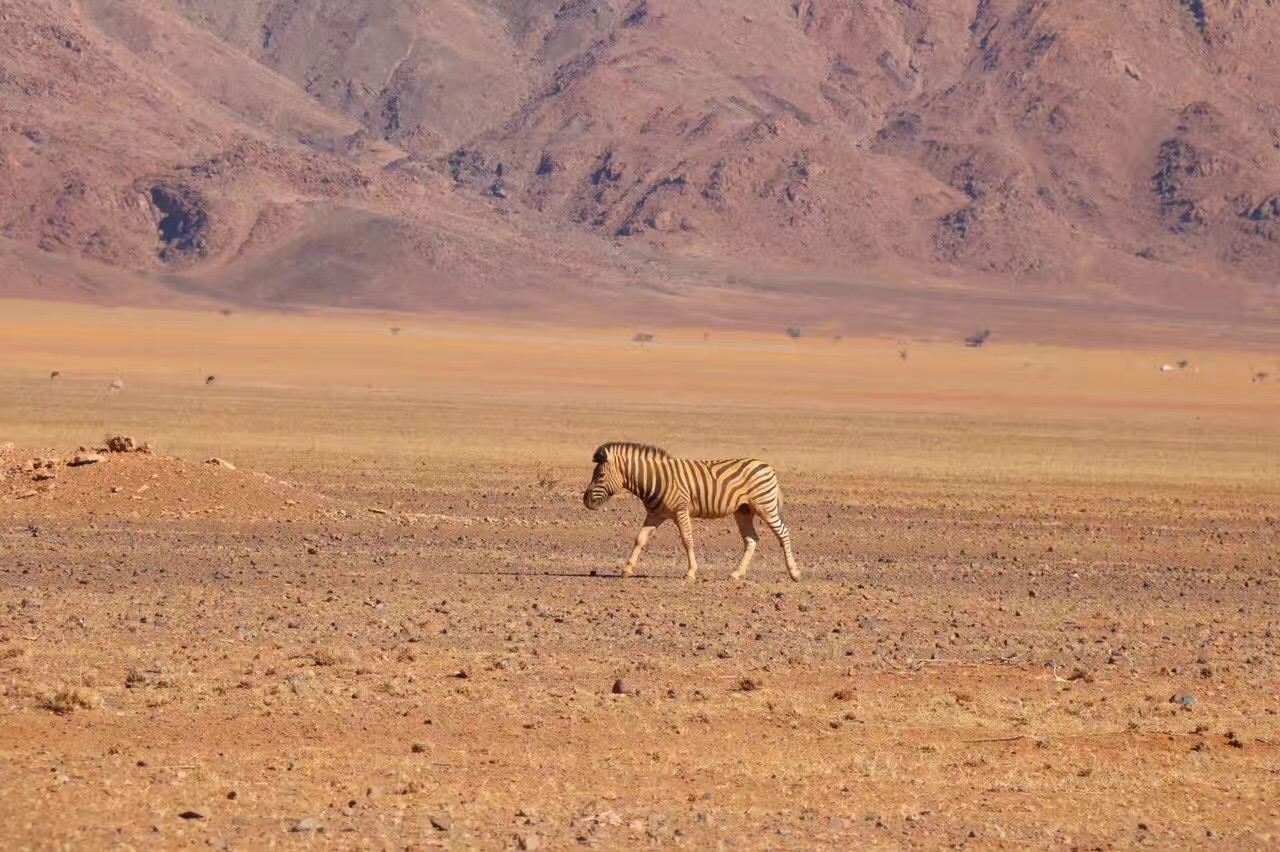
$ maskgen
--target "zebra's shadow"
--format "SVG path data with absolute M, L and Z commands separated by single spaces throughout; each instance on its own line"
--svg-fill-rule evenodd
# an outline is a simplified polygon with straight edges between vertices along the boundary
M 672 575 L 636 573 L 630 577 L 624 577 L 616 571 L 608 573 L 592 572 L 552 571 L 525 571 L 495 569 L 491 570 L 472 570 L 456 572 L 476 575 L 514 577 L 543 577 L 570 578 L 597 581 L 646 580 L 684 581 L 684 574 Z

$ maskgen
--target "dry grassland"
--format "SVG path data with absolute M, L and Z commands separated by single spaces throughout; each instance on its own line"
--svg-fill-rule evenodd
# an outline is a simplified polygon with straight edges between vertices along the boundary
M 632 329 L 590 332 L 367 316 L 205 315 L 0 302 L 0 443 L 14 441 L 0 472 L 0 822 L 9 848 L 331 845 L 547 848 L 670 845 L 697 848 L 1132 846 L 1260 847 L 1280 839 L 1280 384 L 1276 357 L 1230 352 L 1138 352 L 922 343 L 852 340 L 661 332 L 650 348 L 629 343 Z M 731 521 L 696 524 L 702 577 L 686 585 L 675 531 L 660 529 L 632 581 L 615 578 L 643 512 L 624 497 L 591 514 L 580 505 L 594 447 L 607 439 L 642 439 L 690 456 L 762 455 L 778 468 L 804 580 L 793 585 L 767 536 L 745 583 L 727 579 L 740 547 Z M 110 454 L 96 465 L 66 466 L 71 451 L 120 432 L 153 443 L 156 454 Z M 1191 368 L 1162 374 L 1157 366 L 1183 357 Z

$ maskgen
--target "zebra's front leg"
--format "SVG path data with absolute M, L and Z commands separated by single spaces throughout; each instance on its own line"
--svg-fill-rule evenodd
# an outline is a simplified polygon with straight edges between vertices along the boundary
M 641 554 L 654 530 L 666 520 L 663 516 L 651 514 L 645 517 L 644 524 L 637 535 L 633 550 L 623 568 L 622 573 L 624 577 L 632 576 Z
M 678 511 L 676 515 L 676 521 L 680 532 L 682 543 L 685 549 L 688 561 L 688 570 L 686 576 L 686 580 L 696 579 L 697 563 L 693 548 L 692 529 L 691 519 L 688 509 Z

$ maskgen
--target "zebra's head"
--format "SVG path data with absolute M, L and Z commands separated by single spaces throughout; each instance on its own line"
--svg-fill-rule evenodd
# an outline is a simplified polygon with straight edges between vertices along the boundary
M 598 447 L 593 457 L 595 466 L 592 478 L 584 494 L 583 499 L 585 507 L 591 510 L 597 509 L 624 487 L 624 477 L 620 466 L 611 456 L 608 445 Z

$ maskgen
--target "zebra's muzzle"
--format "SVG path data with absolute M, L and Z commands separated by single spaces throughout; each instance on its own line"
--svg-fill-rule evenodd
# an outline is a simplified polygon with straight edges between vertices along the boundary
M 590 510 L 594 510 L 599 508 L 607 498 L 607 496 L 597 492 L 593 489 L 589 489 L 584 492 L 583 502 L 585 507 Z

